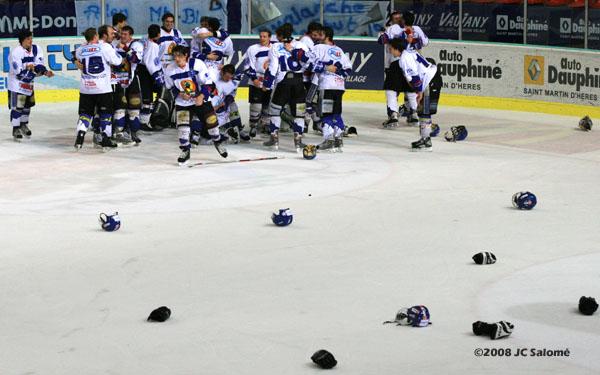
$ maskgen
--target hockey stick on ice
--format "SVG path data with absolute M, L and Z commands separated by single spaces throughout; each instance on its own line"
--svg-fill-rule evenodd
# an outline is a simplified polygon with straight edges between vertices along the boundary
M 243 159 L 230 160 L 218 161 L 213 161 L 199 162 L 186 165 L 188 166 L 186 167 L 190 168 L 198 166 L 215 165 L 217 164 L 236 163 L 240 163 L 260 161 L 275 160 L 280 159 L 284 159 L 284 157 L 280 156 L 273 156 L 271 157 L 263 157 Z

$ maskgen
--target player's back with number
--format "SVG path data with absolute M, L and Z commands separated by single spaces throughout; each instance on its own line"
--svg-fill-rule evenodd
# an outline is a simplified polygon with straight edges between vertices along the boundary
M 76 58 L 81 62 L 82 66 L 80 84 L 80 92 L 84 94 L 100 94 L 112 92 L 111 83 L 111 65 L 119 65 L 123 62 L 121 57 L 110 44 L 101 42 L 95 43 L 88 43 L 77 48 L 76 53 Z
M 273 44 L 269 53 L 269 66 L 268 71 L 274 78 L 275 83 L 282 81 L 286 76 L 287 73 L 302 73 L 308 64 L 308 47 L 303 43 L 293 39 L 290 43 L 291 47 L 291 52 L 286 49 L 285 43 L 278 42 Z

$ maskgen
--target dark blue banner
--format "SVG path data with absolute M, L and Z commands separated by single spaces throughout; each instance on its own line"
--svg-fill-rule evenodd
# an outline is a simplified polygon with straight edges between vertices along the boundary
M 77 20 L 75 12 L 74 0 L 47 0 L 42 2 L 35 2 L 32 21 L 34 36 L 69 36 L 76 35 L 77 31 Z M 16 38 L 20 30 L 25 30 L 29 29 L 29 6 L 28 1 L 17 1 L 15 2 L 0 2 L 0 38 Z
M 346 89 L 366 89 L 377 90 L 382 89 L 384 76 L 383 71 L 384 62 L 383 59 L 383 47 L 374 40 L 337 40 L 336 44 L 342 48 L 352 62 L 353 72 L 346 80 Z M 235 53 L 231 63 L 238 65 L 243 55 L 249 46 L 259 41 L 253 38 L 234 38 L 234 43 Z

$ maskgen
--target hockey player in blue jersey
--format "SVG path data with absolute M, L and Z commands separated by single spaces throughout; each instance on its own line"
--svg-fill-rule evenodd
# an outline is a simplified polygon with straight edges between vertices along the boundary
M 8 57 L 9 65 L 8 94 L 11 124 L 13 129 L 12 133 L 15 141 L 20 141 L 24 136 L 30 137 L 32 133 L 28 126 L 30 111 L 35 104 L 34 87 L 34 79 L 40 76 L 53 77 L 53 72 L 47 69 L 44 64 L 43 51 L 33 44 L 33 37 L 31 31 L 21 31 L 18 37 L 20 45 L 12 49 Z

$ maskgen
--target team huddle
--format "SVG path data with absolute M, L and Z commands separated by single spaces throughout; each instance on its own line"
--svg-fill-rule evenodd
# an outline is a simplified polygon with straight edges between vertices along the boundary
M 73 52 L 73 60 L 80 71 L 79 117 L 76 127 L 75 149 L 81 149 L 91 126 L 93 133 L 92 143 L 97 147 L 108 148 L 141 143 L 140 131 L 152 132 L 171 127 L 177 129 L 180 152 L 177 162 L 183 165 L 189 161 L 192 145 L 212 144 L 221 157 L 227 158 L 226 142 L 249 142 L 261 133 L 268 137 L 262 144 L 272 150 L 278 150 L 281 130 L 292 129 L 295 150 L 302 151 L 308 146 L 302 141 L 311 124 L 314 131 L 322 134 L 323 141 L 314 148 L 318 150 L 343 151 L 343 137 L 348 130 L 342 116 L 342 101 L 345 90 L 345 79 L 352 71 L 352 65 L 346 54 L 334 41 L 333 29 L 315 22 L 310 24 L 305 35 L 298 39 L 294 38 L 292 25 L 286 23 L 277 28 L 273 36 L 269 30 L 260 30 L 258 42 L 248 48 L 237 68 L 228 62 L 234 55 L 233 40 L 216 18 L 203 17 L 199 26 L 193 30 L 190 44 L 174 26 L 175 16 L 167 12 L 162 18 L 162 25 L 150 25 L 144 38 L 135 40 L 133 28 L 127 24 L 127 17 L 121 13 L 113 15 L 113 24 L 84 30 L 85 42 Z M 411 145 L 413 149 L 431 149 L 431 115 L 435 114 L 441 86 L 441 79 L 434 62 L 422 57 L 419 51 L 428 44 L 428 39 L 419 27 L 413 25 L 414 15 L 393 13 L 390 18 L 390 24 L 378 40 L 387 47 L 389 59 L 385 82 L 388 118 L 383 127 L 396 127 L 400 116 L 406 116 L 409 124 L 419 122 L 421 139 Z M 31 108 L 35 103 L 33 85 L 34 77 L 54 75 L 44 67 L 43 53 L 33 43 L 30 31 L 19 34 L 19 45 L 10 53 L 9 94 L 10 117 L 15 141 L 31 135 L 28 119 Z M 245 79 L 249 86 L 249 130 L 245 131 L 236 101 L 237 87 Z M 399 108 L 397 97 L 404 92 L 405 104 Z

